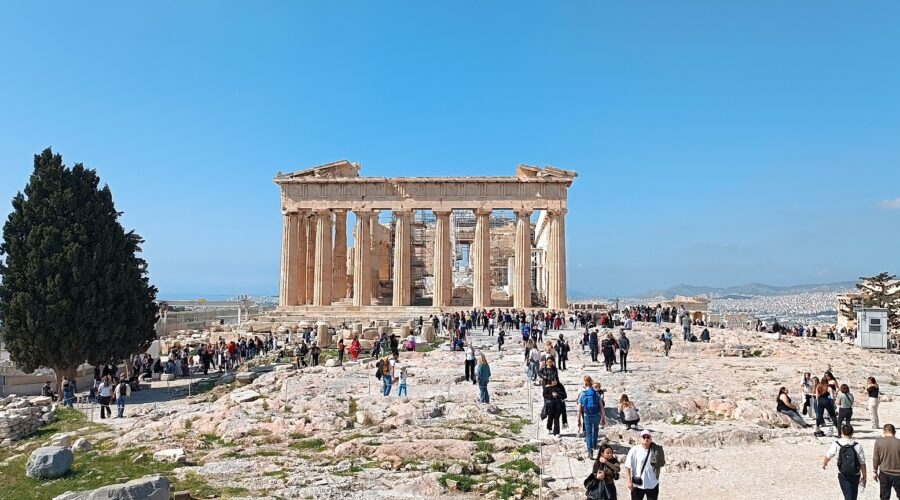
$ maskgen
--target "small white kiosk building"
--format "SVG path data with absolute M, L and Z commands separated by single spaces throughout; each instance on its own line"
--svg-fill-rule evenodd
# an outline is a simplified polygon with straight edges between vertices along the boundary
M 881 308 L 861 308 L 856 310 L 857 317 L 858 333 L 856 340 L 856 345 L 860 347 L 874 349 L 887 349 L 889 337 L 888 332 L 888 313 L 887 309 Z

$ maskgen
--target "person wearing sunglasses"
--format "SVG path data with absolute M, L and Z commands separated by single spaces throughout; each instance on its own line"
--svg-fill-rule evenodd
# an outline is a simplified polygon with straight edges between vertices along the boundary
M 662 468 L 665 464 L 665 456 L 662 446 L 652 442 L 652 433 L 646 429 L 641 432 L 641 444 L 635 446 L 630 449 L 622 466 L 623 474 L 626 479 L 626 484 L 631 493 L 631 500 L 642 500 L 646 498 L 650 500 L 657 500 L 659 496 L 659 480 Z

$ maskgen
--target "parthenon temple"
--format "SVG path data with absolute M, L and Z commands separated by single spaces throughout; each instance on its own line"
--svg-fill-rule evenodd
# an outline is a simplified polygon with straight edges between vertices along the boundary
M 360 177 L 360 164 L 344 160 L 287 174 L 279 173 L 273 181 L 280 186 L 283 227 L 279 312 L 324 311 L 331 307 L 346 310 L 381 307 L 388 311 L 397 308 L 501 307 L 565 309 L 567 305 L 565 223 L 568 190 L 577 173 L 552 167 L 517 166 L 515 176 L 439 177 Z M 348 226 L 352 227 L 352 246 L 348 239 Z

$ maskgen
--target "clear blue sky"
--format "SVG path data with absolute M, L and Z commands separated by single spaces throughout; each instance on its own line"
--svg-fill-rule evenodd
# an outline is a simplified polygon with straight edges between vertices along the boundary
M 277 293 L 281 222 L 274 174 L 341 159 L 361 162 L 366 175 L 510 175 L 518 163 L 558 166 L 580 172 L 570 194 L 568 237 L 570 290 L 603 294 L 626 294 L 682 282 L 723 286 L 753 281 L 777 284 L 838 281 L 884 270 L 900 272 L 900 200 L 900 160 L 900 2 L 782 1 L 732 2 L 710 1 L 588 2 L 223 2 L 88 3 L 4 2 L 0 12 L 0 217 L 11 209 L 7 201 L 28 181 L 33 154 L 50 145 L 70 164 L 80 161 L 96 169 L 111 187 L 126 226 L 143 235 L 152 278 L 163 294 Z

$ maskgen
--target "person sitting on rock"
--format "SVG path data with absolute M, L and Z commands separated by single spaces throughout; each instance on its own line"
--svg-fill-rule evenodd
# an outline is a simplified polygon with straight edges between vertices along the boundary
M 710 342 L 710 334 L 708 329 L 704 328 L 702 332 L 701 331 L 700 341 L 703 342 Z
M 777 410 L 778 412 L 786 415 L 799 424 L 800 426 L 805 428 L 809 426 L 799 414 L 797 405 L 793 403 L 791 399 L 788 395 L 788 389 L 782 386 L 779 390 L 779 394 L 777 400 Z

